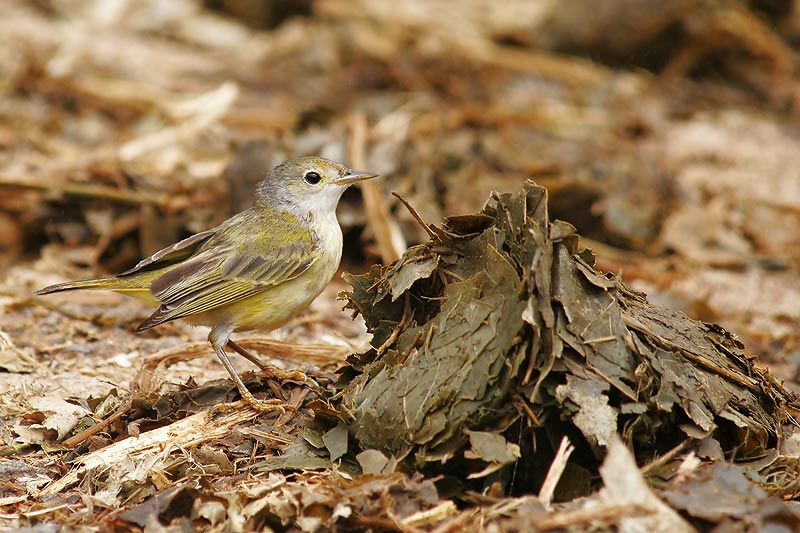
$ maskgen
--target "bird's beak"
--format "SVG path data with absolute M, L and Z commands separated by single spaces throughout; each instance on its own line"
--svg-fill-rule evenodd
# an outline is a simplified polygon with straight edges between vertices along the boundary
M 379 176 L 379 174 L 375 172 L 369 171 L 363 171 L 351 170 L 347 175 L 339 177 L 332 182 L 338 185 L 349 185 L 354 183 L 360 181 L 371 179 Z

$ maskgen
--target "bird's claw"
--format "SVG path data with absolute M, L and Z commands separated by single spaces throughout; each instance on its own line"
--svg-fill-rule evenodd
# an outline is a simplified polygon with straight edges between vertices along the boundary
M 283 370 L 271 364 L 265 364 L 259 368 L 266 379 L 274 379 L 280 381 L 290 381 L 302 384 L 308 386 L 313 389 L 321 387 L 318 383 L 303 372 L 298 370 Z
M 241 399 L 234 402 L 218 404 L 211 408 L 210 413 L 212 416 L 233 410 L 250 407 L 261 413 L 274 412 L 279 412 L 281 415 L 285 413 L 287 409 L 294 410 L 294 407 L 281 400 L 276 399 L 266 400 L 257 399 L 249 393 Z

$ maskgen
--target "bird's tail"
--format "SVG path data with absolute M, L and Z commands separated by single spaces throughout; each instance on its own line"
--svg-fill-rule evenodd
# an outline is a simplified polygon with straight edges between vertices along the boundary
M 118 290 L 123 289 L 118 278 L 107 277 L 109 278 L 98 278 L 65 282 L 48 286 L 34 291 L 35 295 L 42 295 L 65 291 L 84 289 L 97 289 Z

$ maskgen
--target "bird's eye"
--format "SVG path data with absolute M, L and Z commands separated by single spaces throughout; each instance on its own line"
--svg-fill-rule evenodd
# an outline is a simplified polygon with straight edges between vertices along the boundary
M 310 171 L 304 174 L 304 180 L 311 185 L 315 185 L 320 183 L 322 179 L 319 173 L 312 171 Z

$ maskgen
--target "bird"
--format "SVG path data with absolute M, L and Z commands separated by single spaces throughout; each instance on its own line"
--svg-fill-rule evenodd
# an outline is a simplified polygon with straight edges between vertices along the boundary
M 317 156 L 305 156 L 288 160 L 274 167 L 256 186 L 253 205 L 211 229 L 197 233 L 162 249 L 142 260 L 131 269 L 112 276 L 64 282 L 35 290 L 37 295 L 84 289 L 105 289 L 134 297 L 157 309 L 134 330 L 139 333 L 179 318 L 191 324 L 210 327 L 208 341 L 239 391 L 243 402 L 260 411 L 284 410 L 279 399 L 262 400 L 254 397 L 231 362 L 226 347 L 242 356 L 275 378 L 309 381 L 302 372 L 285 372 L 265 363 L 232 340 L 232 334 L 245 331 L 268 332 L 280 327 L 303 311 L 325 288 L 337 272 L 342 254 L 343 236 L 336 214 L 336 208 L 343 192 L 354 183 L 378 177 L 376 172 L 352 170 L 342 164 Z

